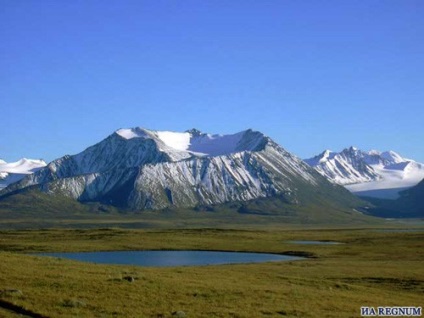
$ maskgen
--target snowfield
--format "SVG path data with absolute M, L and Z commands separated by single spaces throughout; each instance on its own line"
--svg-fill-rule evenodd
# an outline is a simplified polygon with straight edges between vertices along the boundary
M 215 156 L 226 155 L 240 151 L 247 150 L 254 150 L 258 145 L 258 143 L 253 143 L 244 147 L 241 143 L 243 137 L 247 131 L 243 131 L 235 134 L 224 135 L 214 134 L 206 134 L 196 130 L 184 132 L 160 131 L 155 131 L 136 127 L 138 128 L 124 129 L 120 129 L 115 133 L 126 139 L 141 138 L 159 140 L 166 146 L 160 149 L 164 151 L 183 151 L 200 156 Z
M 356 184 L 353 184 L 345 186 L 348 190 L 357 195 L 391 199 L 395 199 L 399 197 L 399 192 L 416 185 L 422 180 L 424 179 L 424 165 L 413 161 L 409 161 L 391 165 L 386 167 L 379 165 L 374 165 L 373 167 L 381 177 L 379 180 Z

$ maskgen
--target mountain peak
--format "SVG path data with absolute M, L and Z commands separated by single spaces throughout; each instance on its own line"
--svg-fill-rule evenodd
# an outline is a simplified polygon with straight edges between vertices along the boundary
M 345 149 L 344 151 L 352 153 L 356 153 L 360 151 L 357 147 L 353 146 L 349 146 L 351 147 Z
M 118 129 L 118 130 L 114 132 L 121 137 L 125 139 L 142 138 L 148 138 L 149 136 L 149 131 L 143 128 L 139 127 L 134 127 L 136 128 L 122 129 Z
M 320 158 L 321 156 L 321 160 L 319 161 L 323 161 L 328 160 L 333 158 L 336 153 L 328 149 L 326 150 L 319 155 Z
M 393 151 L 389 150 L 390 151 L 385 151 L 380 154 L 381 157 L 391 163 L 398 163 L 406 161 L 410 161 L 412 160 L 407 160 L 399 155 L 399 154 Z
M 194 128 L 184 131 L 195 137 L 201 136 L 203 133 L 199 130 L 195 128 Z
M 313 167 L 325 162 L 326 162 L 329 160 L 334 158 L 334 157 L 337 153 L 327 149 L 318 155 L 317 155 L 312 158 L 303 160 L 307 163 L 307 164 Z

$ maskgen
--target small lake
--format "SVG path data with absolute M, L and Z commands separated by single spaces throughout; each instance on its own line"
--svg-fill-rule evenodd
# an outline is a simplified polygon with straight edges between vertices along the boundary
M 305 259 L 302 257 L 274 254 L 238 252 L 199 251 L 111 251 L 107 252 L 88 252 L 66 253 L 37 253 L 38 256 L 46 256 L 69 259 L 78 261 L 105 264 L 115 264 L 132 265 L 152 267 L 192 266 L 230 264 L 267 262 L 272 261 L 288 261 Z
M 285 241 L 288 243 L 295 244 L 312 245 L 335 245 L 344 244 L 344 243 L 332 241 L 323 241 L 305 240 L 293 240 L 291 241 Z
M 378 232 L 395 233 L 400 233 L 417 232 L 423 232 L 424 230 L 424 229 L 378 229 L 374 231 Z

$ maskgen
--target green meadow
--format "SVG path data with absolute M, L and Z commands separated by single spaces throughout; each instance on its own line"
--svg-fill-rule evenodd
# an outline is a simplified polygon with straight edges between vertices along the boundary
M 360 317 L 360 306 L 422 306 L 424 290 L 424 231 L 393 232 L 370 228 L 293 229 L 275 226 L 270 231 L 263 228 L 239 229 L 124 229 L 120 228 L 88 229 L 6 230 L 0 231 L 0 317 Z M 232 265 L 173 267 L 166 268 L 117 265 L 104 265 L 30 255 L 36 252 L 135 250 L 162 250 L 202 250 L 251 251 L 303 255 L 307 256 L 305 260 Z M 337 245 L 297 245 L 286 242 L 290 240 L 327 240 L 345 243 Z

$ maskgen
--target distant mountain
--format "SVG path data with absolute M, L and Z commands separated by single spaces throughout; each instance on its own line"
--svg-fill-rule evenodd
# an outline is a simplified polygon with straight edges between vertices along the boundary
M 353 147 L 350 147 L 338 153 L 327 150 L 320 154 L 312 158 L 304 160 L 321 174 L 336 184 L 343 185 L 349 190 L 357 195 L 390 199 L 395 199 L 399 197 L 399 192 L 415 185 L 424 178 L 424 164 L 416 162 L 413 160 L 404 158 L 395 152 L 391 151 L 380 152 L 375 150 L 368 151 L 363 151 Z
M 68 155 L 53 161 L 44 168 L 1 191 L 0 196 L 10 196 L 28 189 L 37 189 L 52 195 L 62 195 L 84 202 L 100 202 L 135 210 L 154 209 L 163 209 L 169 207 L 190 207 L 212 205 L 230 202 L 243 202 L 260 198 L 277 197 L 287 204 L 301 205 L 313 202 L 319 204 L 328 203 L 346 207 L 359 204 L 357 200 L 346 190 L 329 182 L 300 159 L 285 150 L 268 137 L 260 132 L 248 130 L 228 135 L 214 135 L 203 133 L 194 129 L 184 132 L 155 131 L 141 128 L 119 129 L 107 138 L 76 155 Z
M 367 198 L 375 207 L 368 209 L 368 213 L 376 216 L 394 218 L 424 218 L 424 178 L 420 183 L 406 190 L 400 192 L 400 196 L 397 200 L 392 200 L 373 198 Z
M 415 186 L 408 189 L 400 193 L 400 198 L 396 202 L 397 210 L 406 211 L 406 213 L 415 217 L 424 217 L 424 179 Z
M 10 184 L 18 181 L 22 179 L 26 176 L 35 172 L 46 166 L 46 164 L 43 160 L 39 160 L 29 159 L 24 158 L 14 162 L 8 163 L 5 161 L 0 159 L 0 190 L 6 187 Z

